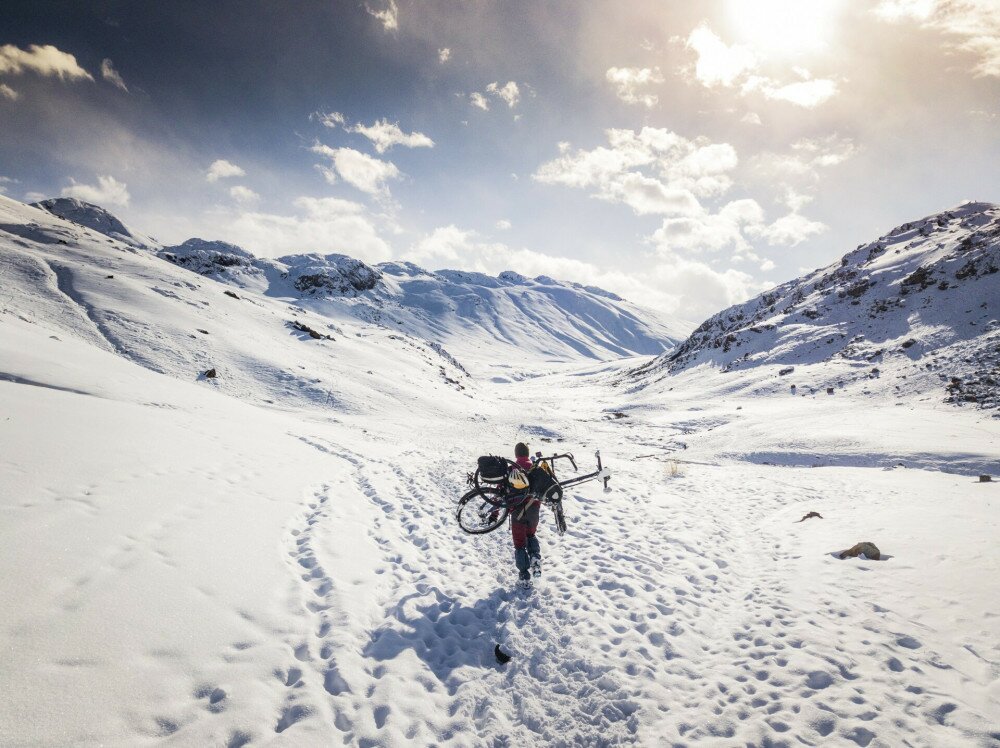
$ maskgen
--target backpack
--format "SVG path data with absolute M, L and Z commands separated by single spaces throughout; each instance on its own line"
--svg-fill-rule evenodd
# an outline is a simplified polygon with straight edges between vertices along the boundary
M 482 456 L 478 458 L 478 470 L 480 479 L 485 482 L 490 483 L 501 483 L 507 478 L 508 470 L 508 463 L 504 458 L 491 455 L 489 456 Z
M 562 498 L 562 490 L 557 481 L 552 477 L 551 473 L 539 464 L 534 467 L 527 475 L 531 493 L 541 499 L 552 499 L 557 500 Z

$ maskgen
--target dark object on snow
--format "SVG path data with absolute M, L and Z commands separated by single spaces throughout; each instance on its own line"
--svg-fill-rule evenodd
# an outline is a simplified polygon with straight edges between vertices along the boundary
M 113 279 L 114 277 L 114 275 L 107 275 L 105 279 Z
M 778 371 L 779 376 L 784 376 L 794 372 L 794 367 L 787 367 L 782 369 Z
M 215 368 L 211 368 L 204 373 L 205 378 L 216 378 L 217 376 L 217 372 Z
M 857 557 L 863 554 L 867 559 L 874 560 L 879 560 L 881 555 L 879 550 L 872 542 L 860 542 L 851 548 L 839 554 L 839 558 L 844 559 L 850 557 Z
M 822 515 L 815 511 L 811 511 L 804 516 L 796 523 L 800 523 L 808 519 L 813 518 L 823 518 Z
M 197 328 L 197 330 L 199 333 L 206 334 L 206 335 L 210 333 L 207 330 L 199 328 Z
M 979 475 L 979 482 L 982 483 L 988 482 L 992 482 L 992 478 L 989 474 Z
M 511 656 L 503 652 L 500 648 L 499 644 L 495 644 L 494 654 L 499 664 L 505 664 L 511 660 Z
M 829 395 L 833 395 L 835 391 L 833 387 L 827 387 L 826 392 Z
M 235 293 L 229 290 L 225 290 L 224 294 L 231 297 L 235 299 L 239 299 L 240 297 Z
M 490 483 L 498 483 L 503 481 L 507 477 L 508 466 L 507 462 L 504 458 L 490 455 L 478 457 L 478 468 L 479 478 L 484 481 Z
M 301 332 L 307 333 L 312 339 L 324 339 L 333 340 L 332 336 L 323 334 L 317 331 L 305 324 L 297 320 L 295 320 L 290 323 L 293 328 Z

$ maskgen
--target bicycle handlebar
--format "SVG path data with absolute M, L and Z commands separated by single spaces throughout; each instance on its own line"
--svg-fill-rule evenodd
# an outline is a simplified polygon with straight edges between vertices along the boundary
M 558 459 L 568 459 L 572 465 L 575 471 L 579 470 L 572 453 L 557 454 L 547 457 L 543 457 L 541 452 L 536 452 L 535 458 L 536 462 L 547 461 L 554 461 Z

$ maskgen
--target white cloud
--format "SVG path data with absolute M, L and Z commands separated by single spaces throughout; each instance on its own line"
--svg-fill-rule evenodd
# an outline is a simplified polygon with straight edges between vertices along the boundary
M 757 113 L 753 112 L 749 112 L 741 118 L 741 122 L 754 125 L 762 125 L 762 121 L 760 117 Z
M 238 203 L 242 205 L 251 205 L 257 203 L 260 199 L 260 195 L 255 192 L 251 189 L 242 185 L 236 185 L 229 189 L 230 196 Z
M 388 197 L 389 192 L 385 182 L 400 178 L 401 174 L 397 167 L 391 162 L 380 160 L 350 148 L 332 148 L 318 143 L 310 149 L 315 153 L 325 156 L 330 160 L 338 176 L 361 191 L 380 197 Z M 326 171 L 328 182 L 331 175 Z
M 425 147 L 433 147 L 434 143 L 431 138 L 419 132 L 404 133 L 397 123 L 391 123 L 384 119 L 376 122 L 369 126 L 359 124 L 347 130 L 363 135 L 372 141 L 378 153 L 383 153 L 395 145 L 399 145 L 410 148 Z
M 874 10 L 876 15 L 888 22 L 914 21 L 919 23 L 922 27 L 942 33 L 949 38 L 948 47 L 973 55 L 977 60 L 971 71 L 978 77 L 994 76 L 1000 78 L 1000 5 L 994 0 L 882 0 Z
M 666 129 L 645 127 L 639 132 L 623 129 L 611 129 L 606 132 L 610 146 L 571 152 L 568 144 L 560 144 L 560 157 L 540 165 L 533 176 L 537 181 L 589 190 L 595 198 L 627 204 L 638 214 L 695 214 L 702 210 L 697 197 L 710 197 L 725 193 L 732 184 L 729 174 L 737 165 L 736 151 L 728 144 L 713 144 L 703 138 L 689 140 Z
M 485 111 L 489 111 L 489 102 L 480 92 L 472 92 L 469 97 L 472 105 Z
M 8 177 L 4 176 L 0 176 L 0 194 L 6 194 L 9 185 L 18 183 L 18 180 Z
M 425 147 L 434 147 L 433 139 L 420 132 L 405 133 L 400 127 L 398 123 L 389 122 L 388 119 L 377 120 L 369 126 L 359 123 L 352 125 L 347 125 L 345 116 L 337 111 L 329 113 L 316 113 L 312 116 L 317 119 L 325 126 L 332 129 L 341 127 L 347 132 L 360 134 L 369 139 L 374 145 L 377 153 L 383 153 L 397 145 L 410 148 Z
M 473 106 L 486 111 L 490 111 L 490 101 L 487 96 L 491 96 L 504 102 L 509 108 L 513 108 L 519 103 L 522 94 L 520 86 L 514 81 L 509 81 L 504 84 L 493 82 L 487 85 L 485 93 L 474 92 L 469 95 L 470 102 Z M 533 93 L 532 89 L 527 86 L 529 93 Z
M 713 312 L 744 300 L 765 289 L 771 284 L 755 282 L 749 274 L 733 269 L 716 271 L 704 263 L 667 254 L 651 266 L 632 272 L 604 269 L 580 260 L 549 255 L 524 248 L 516 249 L 502 243 L 483 241 L 476 232 L 450 225 L 436 229 L 415 244 L 403 258 L 433 270 L 460 264 L 465 269 L 492 274 L 511 269 L 529 277 L 544 275 L 612 291 L 631 301 L 696 321 Z
M 245 171 L 240 167 L 224 159 L 219 159 L 212 163 L 206 173 L 206 179 L 210 182 L 215 182 L 222 178 L 241 177 L 246 175 Z
M 450 48 L 440 48 L 438 51 L 438 58 L 440 63 L 443 64 L 447 62 L 451 59 L 452 54 Z
M 497 221 L 496 228 L 500 230 L 508 230 L 512 227 L 512 223 L 509 220 L 503 219 Z
M 490 83 L 487 87 L 487 92 L 501 99 L 511 108 L 515 107 L 519 101 L 521 96 L 520 90 L 517 83 L 513 81 L 509 81 L 501 86 L 498 82 Z
M 826 231 L 829 227 L 820 222 L 809 219 L 796 212 L 792 212 L 765 226 L 753 226 L 748 229 L 749 234 L 766 239 L 770 245 L 795 246 L 810 238 Z
M 615 88 L 617 96 L 627 103 L 644 105 L 648 108 L 654 107 L 658 102 L 658 97 L 654 94 L 639 92 L 642 87 L 663 83 L 664 79 L 659 68 L 624 68 L 612 67 L 607 70 L 606 78 Z
M 390 259 L 393 254 L 389 245 L 380 237 L 371 217 L 366 212 L 364 206 L 354 202 L 335 198 L 298 197 L 293 203 L 299 211 L 291 216 L 251 211 L 224 213 L 215 217 L 214 221 L 227 238 L 261 256 L 275 257 L 292 253 L 344 253 L 368 262 L 380 262 Z
M 102 78 L 106 80 L 124 92 L 128 93 L 129 91 L 122 77 L 114 67 L 111 59 L 105 58 L 101 64 L 101 70 Z
M 42 201 L 48 197 L 45 193 L 34 191 L 30 191 L 24 194 L 24 201 L 29 203 Z
M 394 31 L 398 29 L 398 8 L 396 0 L 387 0 L 387 4 L 385 8 L 381 10 L 375 9 L 366 4 L 365 7 L 368 13 L 382 23 L 383 28 L 387 31 Z
M 799 192 L 792 187 L 786 185 L 784 194 L 780 200 L 785 205 L 793 212 L 797 212 L 814 200 L 813 196 Z
M 0 46 L 0 73 L 19 74 L 25 71 L 31 71 L 43 76 L 54 76 L 62 80 L 76 80 L 80 79 L 94 81 L 93 77 L 77 63 L 75 56 L 60 50 L 52 45 L 30 45 L 26 51 L 10 44 Z
M 772 79 L 759 76 L 750 76 L 741 88 L 744 93 L 759 91 L 768 99 L 786 101 L 805 108 L 813 108 L 827 101 L 838 93 L 838 87 L 835 81 L 828 79 L 811 79 L 783 85 L 779 85 Z
M 681 251 L 692 252 L 715 251 L 730 247 L 740 251 L 748 249 L 749 245 L 743 233 L 745 228 L 759 226 L 763 221 L 763 210 L 757 202 L 751 199 L 743 199 L 727 203 L 716 215 L 705 211 L 686 216 L 666 218 L 650 238 L 660 253 L 671 254 Z
M 763 181 L 772 181 L 779 179 L 788 182 L 815 184 L 820 178 L 820 170 L 841 164 L 858 153 L 858 149 L 852 140 L 835 135 L 831 135 L 821 138 L 805 138 L 795 141 L 791 146 L 791 151 L 786 153 L 762 152 L 751 160 L 751 170 Z
M 98 176 L 98 185 L 81 184 L 70 178 L 71 185 L 61 190 L 62 197 L 72 197 L 104 207 L 109 206 L 117 206 L 124 207 L 129 204 L 130 198 L 126 184 L 119 182 L 113 176 Z
M 16 101 L 20 96 L 20 95 L 16 90 L 5 84 L 0 84 L 0 96 L 8 99 L 12 101 Z
M 797 67 L 791 71 L 803 79 L 790 83 L 784 83 L 768 76 L 757 74 L 761 61 L 750 47 L 739 45 L 728 45 L 706 25 L 702 24 L 691 32 L 686 41 L 686 47 L 696 53 L 697 57 L 692 74 L 690 70 L 684 72 L 706 88 L 734 88 L 738 86 L 742 96 L 758 92 L 770 100 L 783 101 L 805 108 L 813 108 L 827 101 L 838 93 L 838 86 L 835 80 L 823 78 L 813 78 L 807 70 Z M 743 119 L 754 123 L 749 114 Z
M 736 84 L 737 80 L 757 67 L 758 61 L 753 51 L 748 47 L 737 45 L 728 46 L 706 25 L 702 24 L 693 30 L 687 38 L 686 46 L 697 54 L 694 72 L 696 79 L 707 87 L 721 86 L 730 87 Z
M 539 166 L 532 177 L 539 182 L 588 190 L 594 198 L 627 205 L 638 215 L 665 215 L 660 227 L 648 239 L 662 255 L 729 249 L 745 253 L 751 249 L 750 237 L 792 246 L 826 229 L 825 225 L 801 216 L 797 210 L 809 201 L 802 193 L 788 196 L 792 213 L 768 225 L 762 207 L 752 198 L 729 201 L 714 213 L 700 201 L 724 196 L 733 185 L 731 175 L 739 163 L 735 149 L 727 143 L 712 143 L 702 137 L 690 140 L 666 129 L 646 127 L 639 131 L 616 129 L 606 131 L 609 147 L 572 151 L 569 144 L 559 143 L 560 156 Z M 847 157 L 853 147 L 851 141 L 835 138 L 797 141 L 792 155 L 773 155 L 771 182 L 793 167 L 798 177 Z
M 829 229 L 825 224 L 811 220 L 795 212 L 790 213 L 769 224 L 765 222 L 763 208 L 753 199 L 740 199 L 727 204 L 714 214 L 707 212 L 686 216 L 664 219 L 662 226 L 649 238 L 660 253 L 671 254 L 682 252 L 717 251 L 729 248 L 751 260 L 761 262 L 762 266 L 768 264 L 752 252 L 747 237 L 764 239 L 771 245 L 794 246 Z M 774 267 L 772 262 L 766 270 Z
M 332 129 L 345 125 L 346 119 L 342 113 L 338 112 L 323 113 L 319 112 L 316 112 L 309 116 L 311 120 L 315 119 L 319 121 L 325 126 Z

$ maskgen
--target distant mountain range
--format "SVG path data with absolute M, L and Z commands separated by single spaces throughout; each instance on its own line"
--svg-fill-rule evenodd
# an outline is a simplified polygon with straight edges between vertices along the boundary
M 21 207 L 24 222 L 31 223 L 31 209 L 38 208 L 139 251 L 145 251 L 176 266 L 235 288 L 273 298 L 291 299 L 317 313 L 334 318 L 351 317 L 447 345 L 461 344 L 474 357 L 479 350 L 488 358 L 518 357 L 517 350 L 542 360 L 605 359 L 634 355 L 655 355 L 671 349 L 689 331 L 691 326 L 635 305 L 603 289 L 541 276 L 533 279 L 508 271 L 495 277 L 480 273 L 449 270 L 431 272 L 409 263 L 390 262 L 372 266 L 341 254 L 301 254 L 272 259 L 258 258 L 235 244 L 194 238 L 174 246 L 166 246 L 130 228 L 103 208 L 73 198 L 57 198 Z
M 1000 407 L 1000 206 L 988 203 L 971 203 L 904 224 L 845 255 L 839 262 L 788 282 L 708 318 L 679 346 L 631 372 L 630 378 L 645 387 L 672 375 L 705 366 L 724 372 L 739 372 L 772 367 L 784 386 L 804 377 L 809 391 L 840 388 L 851 382 L 891 378 L 896 392 L 934 392 L 951 402 Z M 763 372 L 750 379 L 762 388 Z M 806 373 L 794 372 L 795 367 L 809 367 Z

